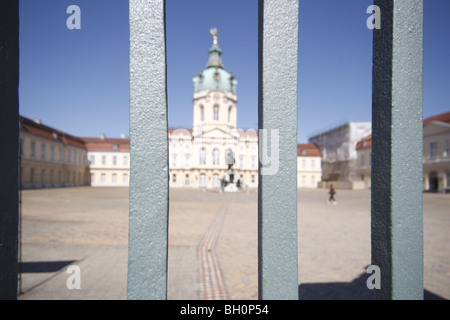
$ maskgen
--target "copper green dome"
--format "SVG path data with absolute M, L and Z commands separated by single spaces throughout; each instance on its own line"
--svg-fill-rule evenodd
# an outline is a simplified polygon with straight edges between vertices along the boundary
M 234 77 L 232 73 L 225 70 L 221 59 L 222 51 L 217 43 L 217 30 L 211 29 L 211 33 L 212 33 L 214 37 L 214 41 L 212 46 L 209 50 L 209 60 L 205 70 L 201 70 L 200 73 L 193 78 L 194 92 L 195 92 L 207 89 L 214 90 L 224 90 L 236 93 L 237 80 Z M 213 31 L 215 30 L 215 34 Z

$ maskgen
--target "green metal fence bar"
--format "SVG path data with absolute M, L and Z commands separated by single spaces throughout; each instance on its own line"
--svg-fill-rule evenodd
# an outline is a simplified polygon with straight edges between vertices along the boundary
M 19 139 L 18 116 L 19 104 L 18 95 L 19 73 L 19 5 L 17 1 L 1 1 L 0 6 L 0 117 L 2 121 L 0 128 L 0 144 L 2 148 L 2 154 L 0 158 L 0 201 L 1 205 L 0 218 L 0 300 L 7 299 L 17 299 L 18 281 L 18 229 L 19 221 L 18 164 Z
M 129 0 L 130 39 L 130 161 L 131 165 L 130 178 L 129 252 L 128 257 L 128 279 L 127 298 L 132 299 L 167 299 L 168 213 L 168 145 L 165 36 L 165 9 L 163 0 Z
M 258 201 L 258 278 L 260 299 L 298 299 L 297 204 L 297 80 L 298 34 L 298 0 L 259 0 L 259 112 L 259 155 L 260 159 Z
M 377 299 L 423 299 L 423 242 L 422 219 L 422 148 L 423 144 L 422 119 L 422 73 L 423 51 L 423 0 L 376 0 L 374 4 L 381 9 L 381 29 L 374 29 L 373 52 L 373 94 L 372 125 L 373 129 L 372 164 L 372 264 L 379 266 L 381 273 L 381 289 L 374 292 Z

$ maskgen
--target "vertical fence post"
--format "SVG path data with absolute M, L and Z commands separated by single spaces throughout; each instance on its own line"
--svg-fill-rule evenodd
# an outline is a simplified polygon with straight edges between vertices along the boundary
M 168 142 L 166 78 L 165 29 L 165 0 L 129 0 L 130 35 L 130 176 L 130 196 L 129 241 L 127 295 L 128 299 L 167 299 L 168 209 Z
M 297 76 L 298 42 L 298 0 L 259 0 L 259 81 L 259 155 L 260 156 L 258 202 L 258 279 L 260 299 L 298 299 L 297 207 Z
M 19 222 L 18 170 L 19 132 L 18 111 L 19 104 L 18 95 L 19 73 L 19 2 L 15 1 L 1 1 L 0 6 L 0 115 L 2 122 L 0 129 L 0 142 L 3 150 L 0 159 L 0 201 L 1 205 L 0 218 L 0 300 L 7 299 L 17 299 L 18 277 L 18 228 Z
M 381 29 L 374 29 L 373 59 L 372 160 L 372 264 L 379 266 L 381 271 L 381 290 L 375 290 L 375 299 L 423 299 L 423 241 L 422 218 L 422 171 L 423 167 L 422 92 L 423 32 L 423 0 L 375 0 L 375 4 L 381 9 Z

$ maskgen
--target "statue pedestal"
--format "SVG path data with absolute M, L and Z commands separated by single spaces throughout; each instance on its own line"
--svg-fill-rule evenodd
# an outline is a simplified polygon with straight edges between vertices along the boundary
M 239 190 L 235 183 L 230 183 L 224 188 L 224 192 L 237 192 Z
M 223 180 L 225 184 L 224 188 L 223 186 L 223 191 L 226 192 L 238 192 L 239 190 L 239 188 L 236 183 L 234 178 L 235 174 L 233 171 L 230 171 L 226 173 Z

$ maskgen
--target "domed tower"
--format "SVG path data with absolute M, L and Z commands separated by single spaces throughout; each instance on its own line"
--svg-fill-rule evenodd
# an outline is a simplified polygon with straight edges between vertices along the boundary
M 217 34 L 217 29 L 213 27 L 210 31 L 213 37 L 213 42 L 212 46 L 209 50 L 209 59 L 205 70 L 201 70 L 193 79 L 194 90 L 193 101 L 193 136 L 215 129 L 218 129 L 227 132 L 236 130 L 237 124 L 237 99 L 236 90 L 237 82 L 232 73 L 225 70 L 222 61 L 222 51 L 218 45 Z

